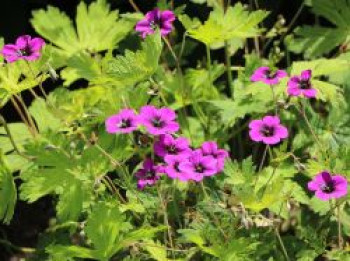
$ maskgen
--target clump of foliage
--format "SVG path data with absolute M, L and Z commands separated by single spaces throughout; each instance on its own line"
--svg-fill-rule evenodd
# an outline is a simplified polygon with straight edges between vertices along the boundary
M 209 6 L 212 10 L 205 21 L 186 15 L 186 6 L 176 6 L 176 1 L 159 1 L 158 7 L 143 15 L 131 0 L 136 12 L 123 14 L 111 9 L 105 0 L 98 0 L 88 5 L 82 2 L 77 9 L 75 22 L 54 6 L 33 12 L 31 22 L 39 37 L 20 36 L 14 44 L 1 43 L 0 92 L 0 108 L 10 102 L 23 121 L 9 124 L 0 114 L 0 217 L 3 223 L 10 225 L 18 200 L 33 203 L 44 197 L 49 197 L 55 209 L 55 214 L 45 232 L 40 235 L 38 247 L 31 250 L 27 260 L 156 260 L 160 261 L 173 260 L 350 260 L 350 209 L 347 184 L 350 176 L 350 119 L 349 100 L 350 58 L 348 50 L 350 6 L 347 0 L 326 0 L 308 1 L 300 9 L 311 7 L 308 11 L 331 22 L 334 27 L 316 26 L 301 26 L 293 31 L 278 21 L 273 28 L 263 28 L 264 20 L 270 12 L 227 1 L 191 0 L 195 4 Z M 59 79 L 62 85 L 48 94 L 45 87 Z M 204 51 L 203 58 L 193 62 L 190 54 L 194 51 Z M 213 60 L 213 50 L 225 53 L 225 61 Z M 33 102 L 29 105 L 21 98 L 24 91 L 33 96 Z M 290 53 L 305 60 L 290 60 Z M 242 57 L 244 64 L 236 64 L 237 57 Z

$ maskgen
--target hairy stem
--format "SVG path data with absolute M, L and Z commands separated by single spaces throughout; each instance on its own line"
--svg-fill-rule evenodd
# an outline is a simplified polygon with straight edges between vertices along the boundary
M 274 228 L 275 234 L 280 244 L 281 248 L 286 260 L 289 261 L 290 261 L 290 259 L 286 250 L 285 246 L 281 237 L 279 231 L 277 227 Z
M 32 160 L 32 158 L 22 153 L 17 146 L 14 140 L 10 130 L 5 119 L 4 119 L 2 115 L 0 115 L 0 122 L 3 126 L 8 137 L 14 150 L 16 151 L 18 155 L 26 159 L 31 160 Z
M 37 128 L 31 115 L 28 108 L 23 100 L 21 96 L 21 94 L 17 94 L 19 95 L 15 95 L 15 96 L 21 105 L 27 117 L 28 121 L 28 122 L 31 126 L 31 127 L 33 130 L 34 136 L 35 136 L 39 133 Z
M 169 242 L 172 249 L 174 249 L 174 245 L 171 233 L 171 225 L 170 227 L 167 211 L 167 207 L 165 203 L 161 194 L 161 192 L 159 186 L 157 186 L 157 190 L 158 194 L 161 204 L 163 212 L 164 218 L 164 222 L 167 228 L 167 233 Z M 173 254 L 174 256 L 174 253 Z
M 343 247 L 343 241 L 342 234 L 341 223 L 340 210 L 340 206 L 339 204 L 336 208 L 337 212 L 336 215 L 337 215 L 338 231 L 338 245 L 339 249 L 342 249 Z
M 26 117 L 23 113 L 18 104 L 16 100 L 12 96 L 10 99 L 15 109 L 19 115 L 22 121 L 27 127 L 32 137 L 35 137 L 35 131 Z
M 231 66 L 231 58 L 230 56 L 228 43 L 229 42 L 225 41 L 225 57 L 226 63 L 227 81 L 228 82 L 227 89 L 227 95 L 233 99 L 234 99 L 232 88 L 233 78 L 232 79 Z

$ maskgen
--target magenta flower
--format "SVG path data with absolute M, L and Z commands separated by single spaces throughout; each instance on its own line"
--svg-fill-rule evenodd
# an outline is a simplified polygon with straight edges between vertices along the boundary
M 317 94 L 317 90 L 312 86 L 311 81 L 312 71 L 310 70 L 306 70 L 302 71 L 300 76 L 292 76 L 288 82 L 288 86 L 287 93 L 292 96 L 300 96 L 302 95 L 307 98 L 315 98 Z
M 105 121 L 106 129 L 107 132 L 112 134 L 115 133 L 128 133 L 132 132 L 137 129 L 138 123 L 138 117 L 134 112 L 132 109 L 122 109 L 118 114 L 111 116 Z
M 281 78 L 287 77 L 287 73 L 283 70 L 272 71 L 269 67 L 263 66 L 265 67 L 260 67 L 254 71 L 253 75 L 251 77 L 251 81 L 256 82 L 262 82 L 266 84 L 273 85 L 275 85 L 279 83 Z
M 176 155 L 183 154 L 187 152 L 190 152 L 191 150 L 189 147 L 189 141 L 185 138 L 183 137 L 175 138 L 171 135 L 167 134 L 160 136 L 158 141 L 154 143 L 154 150 L 156 155 L 161 157 L 165 157 L 169 155 Z
M 158 27 L 162 36 L 168 35 L 172 30 L 173 29 L 173 25 L 172 25 L 175 19 L 175 16 L 173 12 L 169 10 L 161 11 L 159 9 L 155 9 L 152 11 L 150 11 L 146 13 L 145 17 L 136 24 L 135 31 L 140 32 L 142 37 L 144 38 L 148 35 L 153 34 Z
M 213 141 L 206 141 L 208 142 L 204 142 L 201 147 L 202 154 L 205 156 L 212 156 L 217 162 L 217 172 L 221 172 L 224 168 L 225 159 L 229 157 L 229 155 L 227 151 L 223 149 L 219 149 L 217 143 Z
M 176 117 L 176 113 L 172 110 L 168 108 L 162 108 L 158 109 L 151 105 L 147 105 L 142 107 L 140 111 L 139 120 L 140 124 L 144 125 L 150 134 L 155 135 L 169 134 L 174 133 L 179 130 L 179 124 L 175 121 Z
M 320 199 L 324 201 L 326 201 L 332 198 L 339 198 L 345 196 L 347 193 L 347 189 L 348 183 L 346 178 L 340 175 L 337 175 L 331 176 L 330 172 L 324 171 L 314 177 L 314 179 L 308 183 L 308 189 L 311 191 L 315 191 L 315 196 Z
M 179 168 L 180 163 L 188 160 L 189 154 L 185 153 L 186 154 L 172 155 L 168 155 L 165 159 L 166 166 L 162 167 L 164 172 L 169 178 L 174 179 L 178 179 L 182 181 L 186 181 L 190 180 L 192 176 L 188 173 L 181 170 Z
M 153 186 L 157 181 L 160 177 L 159 175 L 162 171 L 162 167 L 154 165 L 153 161 L 150 159 L 146 159 L 143 163 L 143 168 L 139 169 L 135 174 L 135 177 L 138 178 L 137 188 L 141 190 L 146 186 Z
M 41 55 L 40 50 L 41 52 L 41 50 L 45 44 L 44 40 L 40 38 L 36 37 L 37 38 L 30 38 L 32 37 L 28 35 L 25 35 L 18 37 L 15 44 L 10 44 L 4 45 L 1 51 L 2 56 L 3 55 L 7 62 L 11 63 L 21 59 L 29 61 L 33 61 L 39 59 Z
M 250 129 L 249 134 L 251 139 L 256 142 L 262 142 L 265 144 L 271 145 L 279 143 L 282 139 L 284 139 L 288 137 L 288 132 L 287 128 L 280 124 L 280 120 L 278 116 L 265 116 L 263 119 L 259 120 L 254 120 L 250 122 L 249 127 Z
M 191 180 L 194 180 L 198 182 L 202 180 L 205 176 L 212 176 L 216 174 L 217 174 L 217 161 L 211 156 L 205 156 L 203 155 L 201 150 L 196 150 L 191 153 L 191 154 L 186 161 L 181 162 L 179 165 L 179 170 L 189 176 Z

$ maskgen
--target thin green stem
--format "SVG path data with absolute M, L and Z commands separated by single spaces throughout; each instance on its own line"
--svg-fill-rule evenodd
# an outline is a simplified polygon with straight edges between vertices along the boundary
M 172 198 L 173 203 L 176 217 L 178 222 L 179 226 L 182 227 L 182 225 L 180 217 L 178 205 L 176 201 L 176 189 L 178 180 L 176 179 L 173 180 Z
M 336 215 L 337 215 L 338 231 L 338 245 L 339 249 L 342 249 L 343 247 L 343 242 L 342 233 L 341 224 L 340 209 L 340 205 L 339 205 L 336 207 L 337 211 Z
M 318 145 L 321 151 L 325 153 L 325 152 L 324 148 L 322 144 L 315 133 L 312 126 L 307 117 L 304 104 L 302 103 L 300 103 L 301 109 L 299 112 L 303 118 L 308 128 L 314 139 Z
M 278 230 L 279 229 L 275 227 L 274 229 L 275 233 L 276 236 L 280 244 L 281 248 L 286 260 L 289 261 L 290 261 L 290 259 L 286 250 L 285 246 Z
M 32 253 L 36 252 L 36 249 L 27 247 L 21 247 L 13 245 L 12 243 L 6 240 L 0 239 L 0 244 L 3 245 L 4 245 L 16 251 L 23 253 Z
M 35 132 L 32 127 L 28 120 L 27 121 L 26 115 L 25 117 L 17 102 L 12 96 L 10 99 L 15 109 L 19 115 L 22 121 L 27 127 L 32 137 L 35 137 Z
M 167 228 L 167 233 L 169 242 L 172 249 L 174 249 L 174 245 L 171 233 L 171 225 L 170 227 L 167 211 L 167 207 L 165 203 L 161 194 L 161 192 L 159 186 L 157 186 L 157 190 L 158 194 L 161 204 L 163 212 L 164 218 L 164 222 Z M 175 254 L 173 253 L 172 253 L 173 255 Z
M 211 57 L 210 48 L 207 44 L 206 46 L 206 50 L 207 64 L 208 78 L 209 82 L 209 86 L 211 86 L 213 82 L 212 81 L 211 65 Z
M 232 89 L 233 83 L 232 85 L 233 81 L 231 70 L 231 59 L 229 50 L 229 46 L 227 41 L 225 41 L 225 55 L 226 63 L 227 81 L 228 82 L 227 89 L 227 95 L 233 99 L 234 99 L 234 94 Z
M 183 74 L 181 66 L 180 61 L 182 54 L 182 52 L 183 50 L 180 51 L 179 59 L 176 55 L 176 54 L 173 49 L 170 42 L 169 41 L 166 37 L 162 37 L 167 46 L 175 61 L 178 74 L 179 74 L 181 91 L 181 100 L 184 116 L 185 114 L 184 120 L 186 121 L 186 125 L 189 127 L 187 129 L 190 137 L 192 140 L 192 133 L 191 135 L 190 125 L 188 119 L 188 114 L 186 108 L 187 94 L 187 90 L 185 86 L 185 83 Z M 184 45 L 185 37 L 183 40 L 183 47 Z
M 21 94 L 17 94 L 19 95 L 15 95 L 15 96 L 21 105 L 27 117 L 28 121 L 28 122 L 31 126 L 33 130 L 33 131 L 35 137 L 38 133 L 38 130 L 30 113 L 29 110 L 26 105 L 21 96 Z
M 270 85 L 270 88 L 272 93 L 272 97 L 274 102 L 275 112 L 275 116 L 279 115 L 278 114 L 278 103 L 277 99 L 273 85 Z
M 140 10 L 133 0 L 129 0 L 130 5 L 131 5 L 136 12 L 142 12 Z
M 265 149 L 264 150 L 263 155 L 260 162 L 258 169 L 257 175 L 255 179 L 254 185 L 255 187 L 259 179 L 260 173 L 261 171 L 266 158 L 268 147 L 269 149 L 269 145 L 266 145 Z
M 46 100 L 47 100 L 48 96 L 42 85 L 42 80 L 39 80 L 38 83 L 39 88 L 41 91 Z M 32 75 L 33 79 L 37 80 L 36 79 L 36 75 L 29 62 L 27 60 L 26 63 Z M 34 91 L 35 90 L 29 89 L 36 98 L 38 98 L 38 97 Z
M 26 159 L 30 160 L 34 159 L 22 153 L 17 146 L 14 140 L 10 130 L 5 119 L 4 119 L 2 115 L 0 115 L 0 122 L 3 126 L 8 137 L 14 150 L 16 151 L 18 155 Z

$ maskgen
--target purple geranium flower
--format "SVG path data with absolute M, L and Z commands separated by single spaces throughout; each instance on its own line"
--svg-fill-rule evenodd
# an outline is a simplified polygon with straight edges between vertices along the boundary
M 166 166 L 162 167 L 164 172 L 169 178 L 174 179 L 178 179 L 182 181 L 187 181 L 191 179 L 191 175 L 190 174 L 179 169 L 179 164 L 188 160 L 189 154 L 185 153 L 186 154 L 172 155 L 168 155 L 165 159 Z
M 175 121 L 176 117 L 176 113 L 172 110 L 168 108 L 162 108 L 158 109 L 150 105 L 141 107 L 139 118 L 140 124 L 143 124 L 147 129 L 150 134 L 155 135 L 159 135 L 171 133 L 174 133 L 179 130 L 179 124 Z
M 138 117 L 132 109 L 122 109 L 118 114 L 111 116 L 105 121 L 106 129 L 108 133 L 128 133 L 132 132 L 137 129 L 138 123 Z
M 28 35 L 25 35 L 18 37 L 15 44 L 10 44 L 4 45 L 1 51 L 1 54 L 5 57 L 6 61 L 10 63 L 22 59 L 29 61 L 33 61 L 39 59 L 41 55 L 40 50 L 41 52 L 41 50 L 45 44 L 44 40 L 40 38 L 36 37 L 37 38 L 30 38 L 32 37 Z
M 229 155 L 227 151 L 223 149 L 219 149 L 217 143 L 213 141 L 206 141 L 208 142 L 204 142 L 201 147 L 202 154 L 205 156 L 212 156 L 217 162 L 217 172 L 221 172 L 224 168 L 225 159 L 229 157 Z
M 308 183 L 308 189 L 311 191 L 315 191 L 315 196 L 320 199 L 324 201 L 326 201 L 332 198 L 339 198 L 345 196 L 347 193 L 347 189 L 348 183 L 346 178 L 340 175 L 337 175 L 331 176 L 330 172 L 324 171 L 314 177 L 314 179 Z
M 146 159 L 143 163 L 143 168 L 138 170 L 135 174 L 136 178 L 138 178 L 138 186 L 137 184 L 138 189 L 142 190 L 145 186 L 149 185 L 150 186 L 154 185 L 160 177 L 158 173 L 161 173 L 163 168 L 159 166 L 154 165 L 153 161 L 150 159 Z
M 181 154 L 192 151 L 189 147 L 189 141 L 185 138 L 183 137 L 175 138 L 171 135 L 167 134 L 160 136 L 158 141 L 154 143 L 154 150 L 156 155 L 161 157 L 165 157 L 168 155 L 177 155 Z
M 315 98 L 317 94 L 317 90 L 312 86 L 311 81 L 312 71 L 310 70 L 306 70 L 302 71 L 300 76 L 292 76 L 288 82 L 288 87 L 287 91 L 289 95 L 294 96 L 300 96 L 302 95 L 307 98 Z
M 173 29 L 173 25 L 172 25 L 175 19 L 175 16 L 173 12 L 169 10 L 161 11 L 159 9 L 155 9 L 152 11 L 150 11 L 146 13 L 145 17 L 136 24 L 135 31 L 140 32 L 142 37 L 144 38 L 148 35 L 154 33 L 157 28 L 159 28 L 162 36 L 168 35 L 172 30 Z
M 253 75 L 251 77 L 251 81 L 256 82 L 260 81 L 261 82 L 271 85 L 275 85 L 279 83 L 281 78 L 287 77 L 287 73 L 283 70 L 272 71 L 269 67 L 263 66 L 265 67 L 260 67 L 254 71 Z
M 263 119 L 259 120 L 254 120 L 250 122 L 249 126 L 250 130 L 249 133 L 250 137 L 253 141 L 260 142 L 270 145 L 279 143 L 282 139 L 284 139 L 288 137 L 288 132 L 287 128 L 280 124 L 280 120 L 278 116 L 265 116 Z
M 191 153 L 191 154 L 186 161 L 180 163 L 179 166 L 179 170 L 188 175 L 189 175 L 191 180 L 194 180 L 198 182 L 202 180 L 205 176 L 212 176 L 216 174 L 217 174 L 217 162 L 214 157 L 210 156 L 205 156 L 203 155 L 201 150 L 196 150 Z

